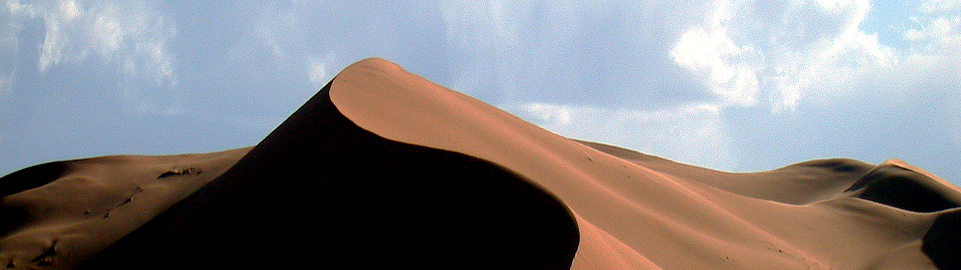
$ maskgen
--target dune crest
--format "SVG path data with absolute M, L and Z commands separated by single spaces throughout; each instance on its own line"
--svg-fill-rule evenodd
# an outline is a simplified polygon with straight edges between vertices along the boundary
M 0 178 L 0 213 L 17 218 L 0 220 L 0 269 L 162 269 L 200 267 L 252 269 L 272 267 L 606 269 L 951 269 L 961 267 L 956 254 L 961 251 L 961 189 L 923 170 L 894 159 L 879 165 L 846 159 L 812 160 L 765 172 L 729 173 L 683 164 L 605 144 L 572 140 L 549 132 L 480 101 L 435 84 L 383 59 L 366 59 L 347 68 L 255 147 L 217 153 L 159 157 L 127 156 L 47 163 Z
M 921 239 L 936 215 L 875 204 L 845 195 L 844 191 L 862 177 L 870 165 L 850 160 L 815 161 L 766 172 L 741 174 L 718 172 L 656 158 L 632 159 L 643 155 L 626 150 L 575 141 L 555 135 L 481 102 L 408 73 L 395 64 L 379 59 L 369 59 L 349 67 L 332 81 L 331 99 L 344 115 L 363 128 L 389 139 L 463 153 L 500 164 L 522 175 L 556 195 L 576 214 L 579 228 L 591 227 L 605 232 L 637 253 L 628 255 L 611 253 L 602 256 L 641 256 L 664 269 L 733 269 L 756 268 L 777 269 L 893 267 L 900 265 L 878 265 L 893 250 L 902 250 L 897 254 L 915 254 L 922 265 L 931 263 L 915 243 Z M 942 181 L 926 181 L 946 196 L 958 196 L 957 188 Z M 598 266 L 579 263 L 581 257 L 601 257 L 579 252 L 573 265 L 575 269 L 590 269 Z M 581 243 L 608 238 L 581 232 Z M 836 244 L 840 239 L 864 244 L 848 246 Z M 896 199 L 891 205 L 929 197 Z M 678 254 L 685 254 L 684 260 L 677 260 Z

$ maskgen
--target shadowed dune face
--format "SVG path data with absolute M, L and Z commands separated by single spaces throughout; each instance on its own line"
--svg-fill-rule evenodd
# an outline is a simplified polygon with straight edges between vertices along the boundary
M 56 180 L 67 171 L 67 165 L 62 162 L 51 162 L 30 167 L 23 169 L 0 178 L 0 198 L 44 185 Z M 6 235 L 21 225 L 30 214 L 25 212 L 23 208 L 17 207 L 5 207 L 0 207 L 0 215 L 4 220 L 0 224 L 0 235 Z
M 855 192 L 857 197 L 883 204 L 915 212 L 932 212 L 961 207 L 961 197 L 950 190 L 946 190 L 944 185 L 929 177 L 915 171 L 891 164 L 882 164 L 863 176 L 846 191 Z
M 20 170 L 0 178 L 0 198 L 44 185 L 56 180 L 67 171 L 67 165 L 63 162 L 52 162 L 38 165 L 37 165 Z
M 923 239 L 922 249 L 940 269 L 961 269 L 961 237 L 961 209 L 954 209 L 953 211 L 944 214 L 938 217 L 925 235 Z
M 570 267 L 579 239 L 576 224 L 568 208 L 547 192 L 499 166 L 461 154 L 389 141 L 357 127 L 341 115 L 329 100 L 329 84 L 224 175 L 88 261 L 81 269 L 125 269 L 134 268 L 167 269 L 192 266 L 229 267 L 281 266 L 302 267 L 321 265 L 343 265 L 349 268 L 472 268 L 565 269 Z

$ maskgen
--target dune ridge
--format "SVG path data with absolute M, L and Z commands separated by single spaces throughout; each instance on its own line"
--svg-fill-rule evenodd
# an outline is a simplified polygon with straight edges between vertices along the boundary
M 870 266 L 900 268 L 904 266 L 883 259 L 893 250 L 902 249 L 898 254 L 911 254 L 917 265 L 931 265 L 917 244 L 938 214 L 921 213 L 866 201 L 844 192 L 860 178 L 858 174 L 866 169 L 863 163 L 847 160 L 831 160 L 788 167 L 768 172 L 749 174 L 724 173 L 653 158 L 646 159 L 657 166 L 645 166 L 553 134 L 475 100 L 408 73 L 398 66 L 383 60 L 371 59 L 349 67 L 334 80 L 331 97 L 345 115 L 363 128 L 390 139 L 465 153 L 503 165 L 535 181 L 564 201 L 578 217 L 579 228 L 593 226 L 608 233 L 660 267 L 668 269 L 768 268 L 789 269 L 822 268 L 858 269 Z M 789 196 L 791 190 L 769 185 L 746 185 L 762 179 L 779 179 L 797 186 L 811 186 L 805 194 Z M 945 194 L 957 194 L 956 188 L 941 180 L 929 188 Z M 845 246 L 836 241 L 849 241 L 871 244 Z M 599 240 L 583 234 L 581 243 Z M 579 269 L 579 259 L 586 253 L 579 252 L 573 267 Z M 677 254 L 693 255 L 677 261 Z M 884 192 L 897 193 L 889 187 Z M 892 264 L 878 265 L 879 260 Z M 919 178 L 931 175 L 920 173 Z
M 847 159 L 812 160 L 765 172 L 729 173 L 683 164 L 613 146 L 561 137 L 470 97 L 435 84 L 383 59 L 368 59 L 349 66 L 256 147 L 217 153 L 160 157 L 116 157 L 48 163 L 0 178 L 0 213 L 17 213 L 21 218 L 0 225 L 7 229 L 0 241 L 0 265 L 12 269 L 154 269 L 197 266 L 244 269 L 283 266 L 385 268 L 658 269 L 961 269 L 956 255 L 961 249 L 961 189 L 923 170 L 894 159 L 878 165 Z M 88 216 L 76 201 L 100 207 Z M 56 198 L 52 191 L 78 193 L 72 197 Z

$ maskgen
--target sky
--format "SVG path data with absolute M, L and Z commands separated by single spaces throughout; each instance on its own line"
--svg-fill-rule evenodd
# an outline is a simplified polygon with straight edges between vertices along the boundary
M 488 103 L 563 136 L 611 144 L 699 166 L 738 172 L 768 170 L 811 159 L 843 157 L 877 164 L 897 157 L 956 184 L 961 182 L 961 0 L 875 1 L 856 0 L 576 1 L 346 1 L 212 1 L 64 0 L 52 1 L 0 0 L 0 175 L 43 162 L 120 154 L 158 155 L 209 152 L 255 145 L 341 70 L 352 63 L 370 57 L 386 58 L 425 78 Z

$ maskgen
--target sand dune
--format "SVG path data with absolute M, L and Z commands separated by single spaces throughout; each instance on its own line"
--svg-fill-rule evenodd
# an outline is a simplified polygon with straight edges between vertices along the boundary
M 604 144 L 572 140 L 551 133 L 486 104 L 430 82 L 382 59 L 368 59 L 350 66 L 255 147 L 216 153 L 156 157 L 120 156 L 49 163 L 28 168 L 0 178 L 0 231 L 0 269 L 165 269 L 189 267 L 236 268 L 312 267 L 317 268 L 640 269 L 961 269 L 961 226 L 961 190 L 936 176 L 895 159 L 878 165 L 844 159 L 814 160 L 764 172 L 728 173 L 679 163 Z
M 0 191 L 4 196 L 0 203 L 0 269 L 70 269 L 125 236 L 168 208 L 211 181 L 228 169 L 250 149 L 243 148 L 217 153 L 156 157 L 146 156 L 117 156 L 49 163 L 28 168 L 0 178 Z

